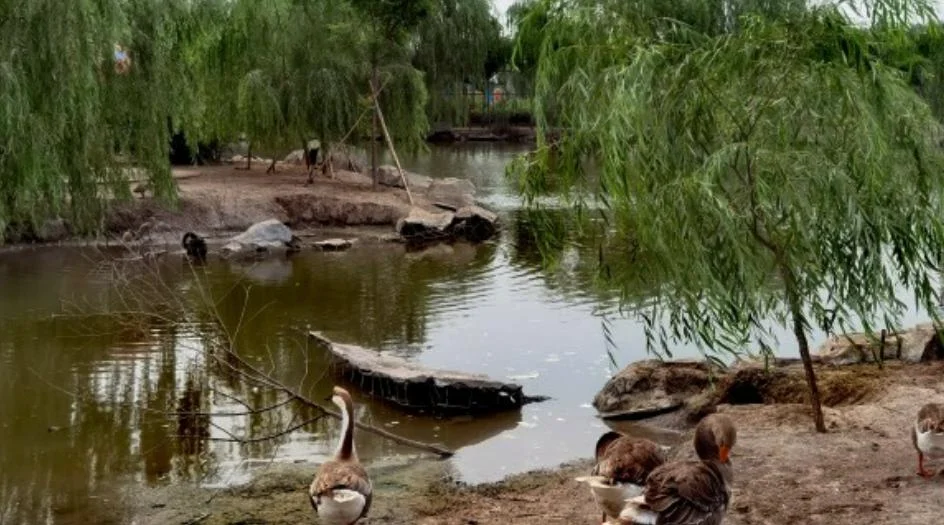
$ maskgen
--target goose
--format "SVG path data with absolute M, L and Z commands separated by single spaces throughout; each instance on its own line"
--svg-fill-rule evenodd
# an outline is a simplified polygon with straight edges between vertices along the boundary
M 354 427 L 352 398 L 345 389 L 335 386 L 330 400 L 339 407 L 342 415 L 342 434 L 338 442 L 334 458 L 322 464 L 309 488 L 309 499 L 321 523 L 325 525 L 353 525 L 366 516 L 370 508 L 372 499 L 372 484 L 366 471 L 360 463 L 355 448 L 353 439 Z
M 201 261 L 201 262 L 206 260 L 207 252 L 207 245 L 204 239 L 195 233 L 187 231 L 184 235 L 181 242 L 182 246 L 185 250 L 188 257 L 192 260 Z
M 602 435 L 597 441 L 595 451 L 595 463 L 590 475 L 576 478 L 579 482 L 586 483 L 589 487 L 594 500 L 603 514 L 602 523 L 615 523 L 626 500 L 642 494 L 647 476 L 654 469 L 665 462 L 665 457 L 661 448 L 655 443 L 647 439 L 635 438 L 611 431 Z
M 924 462 L 925 456 L 932 457 L 944 457 L 944 404 L 928 403 L 919 409 L 916 420 L 911 430 L 911 438 L 918 455 L 918 469 L 917 474 L 925 478 L 933 477 L 934 473 L 924 469 Z
M 727 416 L 720 414 L 712 414 L 703 419 L 696 428 L 693 444 L 700 460 L 668 462 L 656 468 L 647 478 L 644 494 L 627 500 L 619 518 L 622 525 L 721 525 L 730 500 L 730 486 L 733 476 L 730 464 L 730 451 L 736 443 L 736 431 L 733 421 Z

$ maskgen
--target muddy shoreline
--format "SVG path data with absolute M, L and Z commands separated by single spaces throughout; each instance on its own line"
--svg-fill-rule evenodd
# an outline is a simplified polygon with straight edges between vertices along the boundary
M 720 405 L 716 409 L 733 417 L 739 428 L 738 444 L 732 454 L 735 476 L 732 503 L 725 521 L 727 525 L 778 525 L 792 523 L 840 525 L 926 523 L 939 519 L 944 502 L 944 458 L 930 464 L 943 474 L 927 481 L 915 475 L 916 457 L 907 432 L 919 405 L 929 400 L 944 401 L 944 361 L 917 364 L 887 363 L 880 372 L 875 365 L 856 365 L 865 379 L 858 395 L 824 408 L 829 433 L 816 435 L 805 403 Z M 375 480 L 375 500 L 367 523 L 399 525 L 414 524 L 599 524 L 599 516 L 586 488 L 572 479 L 589 469 L 592 443 L 588 443 L 586 457 L 552 469 L 513 475 L 499 482 L 470 486 L 455 480 L 449 462 L 419 457 L 400 457 L 367 466 Z M 145 490 L 144 496 L 128 488 L 122 506 L 140 524 L 177 523 L 201 523 L 214 525 L 316 523 L 304 494 L 317 465 L 307 463 L 277 463 L 264 467 L 249 485 L 224 489 L 198 488 L 186 483 Z M 675 433 L 669 430 L 670 458 L 694 458 L 689 426 L 677 420 Z M 631 432 L 640 428 L 635 421 L 617 429 Z M 822 366 L 818 373 L 830 375 L 830 367 Z
M 266 173 L 266 166 L 258 163 L 249 171 L 234 163 L 173 169 L 179 197 L 175 207 L 157 201 L 147 192 L 128 201 L 114 202 L 104 218 L 102 232 L 94 237 L 76 235 L 64 224 L 52 229 L 47 238 L 30 241 L 12 240 L 0 245 L 0 252 L 45 246 L 156 248 L 179 251 L 181 236 L 189 230 L 205 237 L 211 246 L 222 245 L 231 237 L 255 223 L 274 218 L 288 225 L 304 241 L 315 241 L 338 237 L 369 242 L 386 242 L 397 239 L 395 225 L 399 219 L 408 215 L 413 206 L 437 213 L 439 200 L 434 200 L 416 188 L 412 188 L 412 205 L 405 189 L 382 185 L 374 189 L 370 177 L 361 173 L 337 170 L 332 178 L 317 173 L 312 184 L 307 183 L 307 172 L 304 166 L 279 162 L 275 173 Z

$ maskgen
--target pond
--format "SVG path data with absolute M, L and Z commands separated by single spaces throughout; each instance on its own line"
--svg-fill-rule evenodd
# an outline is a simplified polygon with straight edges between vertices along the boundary
M 592 286 L 593 254 L 576 254 L 554 273 L 542 269 L 540 256 L 526 244 L 520 203 L 503 174 L 506 163 L 524 150 L 503 145 L 433 147 L 429 153 L 404 161 L 410 171 L 472 179 L 484 204 L 500 213 L 505 227 L 498 239 L 478 246 L 460 244 L 409 253 L 400 245 L 365 244 L 343 253 L 304 252 L 291 258 L 272 258 L 256 263 L 214 260 L 196 271 L 175 258 L 154 266 L 122 259 L 123 253 L 79 248 L 43 248 L 0 252 L 0 523 L 65 523 L 92 498 L 106 497 L 116 485 L 190 483 L 221 486 L 250 480 L 255 467 L 274 461 L 319 463 L 333 452 L 339 422 L 325 418 L 284 434 L 313 415 L 293 404 L 280 405 L 279 393 L 235 374 L 211 352 L 214 345 L 229 344 L 258 367 L 318 401 L 328 396 L 334 379 L 325 374 L 324 354 L 308 344 L 305 332 L 317 329 L 333 339 L 396 354 L 429 366 L 480 373 L 522 383 L 527 394 L 552 396 L 550 400 L 497 416 L 439 418 L 411 415 L 364 397 L 353 388 L 359 419 L 412 439 L 439 443 L 458 452 L 450 461 L 459 479 L 478 483 L 591 455 L 594 442 L 604 428 L 589 403 L 611 373 L 646 354 L 641 322 L 617 314 L 617 294 Z M 366 463 L 416 452 L 374 435 L 358 433 L 357 447 Z M 615 347 L 608 345 L 602 316 L 607 315 Z M 791 341 L 781 330 L 785 356 L 794 354 Z M 697 356 L 693 347 L 680 347 L 675 357 Z M 185 417 L 175 412 L 212 412 L 209 418 Z M 232 435 L 261 441 L 240 444 L 226 440 Z

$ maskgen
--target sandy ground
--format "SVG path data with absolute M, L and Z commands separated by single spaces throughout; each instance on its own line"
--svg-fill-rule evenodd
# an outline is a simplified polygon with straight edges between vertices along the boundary
M 738 443 L 731 456 L 736 475 L 733 500 L 724 524 L 731 525 L 763 525 L 810 524 L 849 525 L 917 524 L 939 522 L 944 514 L 944 473 L 927 481 L 916 476 L 916 455 L 909 438 L 909 427 L 920 404 L 933 400 L 944 402 L 944 361 L 919 365 L 887 364 L 886 372 L 863 374 L 871 378 L 867 394 L 849 403 L 826 408 L 828 434 L 815 434 L 806 406 L 793 404 L 763 405 L 719 405 L 718 410 L 732 416 L 738 425 Z M 572 479 L 589 470 L 589 459 L 579 460 L 554 470 L 516 475 L 498 483 L 468 486 L 452 481 L 448 462 L 404 458 L 399 465 L 374 465 L 369 469 L 375 481 L 375 500 L 367 524 L 438 524 L 459 525 L 488 524 L 599 524 L 599 516 L 586 488 Z M 305 498 L 305 488 L 316 467 L 310 463 L 273 467 L 249 486 L 220 492 L 178 486 L 150 492 L 146 498 L 135 496 L 139 506 L 136 524 L 181 523 L 195 522 L 215 525 L 317 523 Z M 676 458 L 694 458 L 688 429 L 669 455 Z M 944 472 L 944 458 L 929 465 Z M 594 445 L 587 443 L 587 457 Z
M 182 168 L 176 168 L 173 173 L 178 186 L 179 202 L 177 209 L 169 209 L 151 199 L 149 194 L 116 206 L 106 219 L 105 230 L 107 236 L 114 238 L 131 235 L 135 243 L 154 244 L 177 242 L 183 232 L 194 231 L 209 238 L 224 238 L 243 230 L 254 223 L 271 218 L 280 219 L 298 232 L 336 228 L 360 227 L 375 234 L 380 231 L 392 233 L 395 222 L 407 214 L 410 208 L 408 197 L 403 189 L 381 186 L 374 190 L 369 177 L 358 173 L 337 171 L 333 179 L 316 173 L 313 184 L 308 184 L 305 167 L 279 163 L 276 173 L 266 174 L 265 165 L 256 163 L 251 172 L 231 164 Z M 414 195 L 417 206 L 430 208 L 431 204 L 420 195 Z

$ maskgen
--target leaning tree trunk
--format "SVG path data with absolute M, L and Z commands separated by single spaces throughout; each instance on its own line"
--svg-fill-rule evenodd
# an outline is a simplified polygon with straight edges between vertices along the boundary
M 823 433 L 827 431 L 825 426 L 820 397 L 808 341 L 806 334 L 806 323 L 802 310 L 802 305 L 796 290 L 794 275 L 789 269 L 781 267 L 781 274 L 784 281 L 793 327 L 793 331 L 798 343 L 799 351 L 804 368 L 810 394 L 810 400 L 812 408 L 815 427 L 818 432 Z

